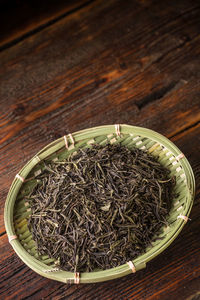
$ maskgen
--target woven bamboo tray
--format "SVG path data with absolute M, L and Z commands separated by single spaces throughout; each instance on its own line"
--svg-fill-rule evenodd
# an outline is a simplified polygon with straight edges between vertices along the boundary
M 106 125 L 82 130 L 56 140 L 44 148 L 33 157 L 21 170 L 16 176 L 10 188 L 5 205 L 4 219 L 9 241 L 15 251 L 25 264 L 29 266 L 32 270 L 45 277 L 66 283 L 88 283 L 104 281 L 124 276 L 132 272 L 135 272 L 145 267 L 147 263 L 169 246 L 178 235 L 187 221 L 193 202 L 195 187 L 195 182 L 193 172 L 190 165 L 185 157 L 177 147 L 173 143 L 163 136 L 149 129 L 126 125 Z M 44 161 L 59 160 L 65 159 L 68 155 L 81 147 L 90 147 L 94 142 L 102 145 L 109 143 L 120 143 L 130 148 L 136 147 L 148 152 L 158 157 L 161 164 L 170 169 L 172 176 L 176 175 L 176 184 L 175 191 L 180 195 L 173 202 L 171 210 L 168 219 L 169 225 L 163 227 L 158 237 L 162 237 L 162 239 L 157 239 L 152 246 L 147 249 L 145 254 L 141 255 L 132 261 L 118 267 L 107 270 L 103 270 L 87 273 L 75 273 L 59 270 L 54 264 L 54 260 L 46 256 L 39 257 L 36 250 L 35 243 L 32 239 L 32 236 L 27 227 L 27 222 L 30 212 L 29 204 L 24 200 L 24 196 L 28 195 L 31 190 L 37 182 L 36 176 L 41 173 L 44 167 Z

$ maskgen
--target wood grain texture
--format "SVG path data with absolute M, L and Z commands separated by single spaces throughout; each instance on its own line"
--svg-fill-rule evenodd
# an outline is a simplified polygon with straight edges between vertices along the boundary
M 9 47 L 24 39 L 29 36 L 54 23 L 58 20 L 73 12 L 83 6 L 92 1 L 80 0 L 67 0 L 69 1 L 57 0 L 58 1 L 50 0 L 46 1 L 32 0 L 27 1 L 23 0 L 0 0 L 0 29 L 1 27 L 0 36 L 0 51 Z
M 199 1 L 132 1 L 111 0 L 105 1 L 96 0 L 84 6 L 51 25 L 33 34 L 0 53 L 0 262 L 0 299 L 95 299 L 114 299 L 184 299 L 200 291 L 200 240 L 199 236 L 200 168 L 199 156 L 200 134 L 200 58 L 200 10 Z M 15 175 L 26 162 L 39 150 L 53 140 L 67 133 L 93 126 L 115 123 L 124 123 L 146 127 L 157 131 L 170 138 L 187 156 L 194 170 L 197 183 L 197 193 L 191 216 L 192 220 L 186 225 L 180 235 L 167 250 L 147 265 L 146 269 L 118 280 L 97 284 L 74 286 L 61 284 L 41 277 L 27 268 L 15 254 L 8 243 L 3 222 L 3 207 L 9 187 Z

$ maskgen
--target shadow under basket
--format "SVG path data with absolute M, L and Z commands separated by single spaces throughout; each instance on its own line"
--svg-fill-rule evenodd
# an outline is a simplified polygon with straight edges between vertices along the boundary
M 178 235 L 182 229 L 187 220 L 192 206 L 195 189 L 195 185 L 194 176 L 190 165 L 185 157 L 177 147 L 173 143 L 163 136 L 149 129 L 126 125 L 108 125 L 82 130 L 58 139 L 47 146 L 35 155 L 21 170 L 16 176 L 11 186 L 6 200 L 4 216 L 6 229 L 11 245 L 17 254 L 27 266 L 42 276 L 65 283 L 86 283 L 99 282 L 118 278 L 139 270 L 145 268 L 147 262 L 151 260 L 167 248 Z M 76 273 L 59 270 L 54 263 L 54 259 L 48 257 L 47 255 L 39 256 L 37 252 L 35 243 L 27 226 L 27 223 L 31 210 L 27 201 L 23 198 L 30 193 L 37 181 L 36 176 L 41 173 L 44 167 L 44 162 L 63 160 L 70 154 L 79 148 L 92 147 L 92 144 L 99 144 L 104 145 L 108 143 L 114 144 L 119 143 L 131 149 L 135 147 L 152 154 L 157 157 L 160 163 L 171 171 L 171 176 L 176 176 L 176 181 L 175 192 L 179 195 L 172 202 L 172 206 L 167 220 L 169 225 L 162 228 L 156 240 L 151 247 L 147 248 L 145 253 L 139 256 L 131 262 L 108 270 L 102 270 L 80 274 Z

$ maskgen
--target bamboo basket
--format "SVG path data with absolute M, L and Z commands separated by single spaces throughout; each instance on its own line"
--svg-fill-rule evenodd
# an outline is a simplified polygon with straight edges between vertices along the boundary
M 195 182 L 193 172 L 189 163 L 185 157 L 181 152 L 173 143 L 163 136 L 149 129 L 127 125 L 110 125 L 91 128 L 79 131 L 60 138 L 48 145 L 40 151 L 22 168 L 13 181 L 9 191 L 5 205 L 4 217 L 6 229 L 10 243 L 17 254 L 27 266 L 42 276 L 65 283 L 88 283 L 99 282 L 118 278 L 139 270 L 145 268 L 146 264 L 168 247 L 179 234 L 187 220 L 192 207 L 195 190 Z M 158 157 L 161 164 L 170 169 L 172 176 L 176 175 L 176 184 L 175 191 L 180 195 L 175 199 L 173 199 L 172 207 L 167 220 L 169 225 L 163 227 L 157 239 L 151 247 L 147 248 L 145 253 L 139 256 L 131 262 L 112 269 L 85 273 L 75 273 L 59 270 L 54 263 L 54 260 L 44 255 L 39 257 L 37 253 L 35 243 L 27 226 L 27 220 L 30 214 L 30 207 L 23 197 L 30 193 L 37 181 L 36 176 L 41 173 L 44 167 L 44 163 L 53 160 L 63 160 L 70 154 L 81 147 L 90 147 L 95 143 L 103 145 L 109 142 L 110 144 L 117 143 L 121 143 L 129 148 L 136 147 L 148 152 Z

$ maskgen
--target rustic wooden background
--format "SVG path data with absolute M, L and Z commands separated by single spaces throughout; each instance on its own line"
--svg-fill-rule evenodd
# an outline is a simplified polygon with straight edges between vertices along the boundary
M 121 0 L 37 1 L 20 1 L 0 0 L 0 262 L 0 299 L 160 299 L 191 299 L 197 296 L 200 291 L 200 159 L 200 2 L 184 0 L 139 0 L 125 1 Z M 17 257 L 8 242 L 3 221 L 3 209 L 9 187 L 15 175 L 25 163 L 39 150 L 53 140 L 65 134 L 88 127 L 116 123 L 124 123 L 142 126 L 155 130 L 171 139 L 186 155 L 194 170 L 197 186 L 196 196 L 191 215 L 191 221 L 187 223 L 180 235 L 167 250 L 147 265 L 146 269 L 117 280 L 98 284 L 74 285 L 63 284 L 43 278 L 32 271 Z

